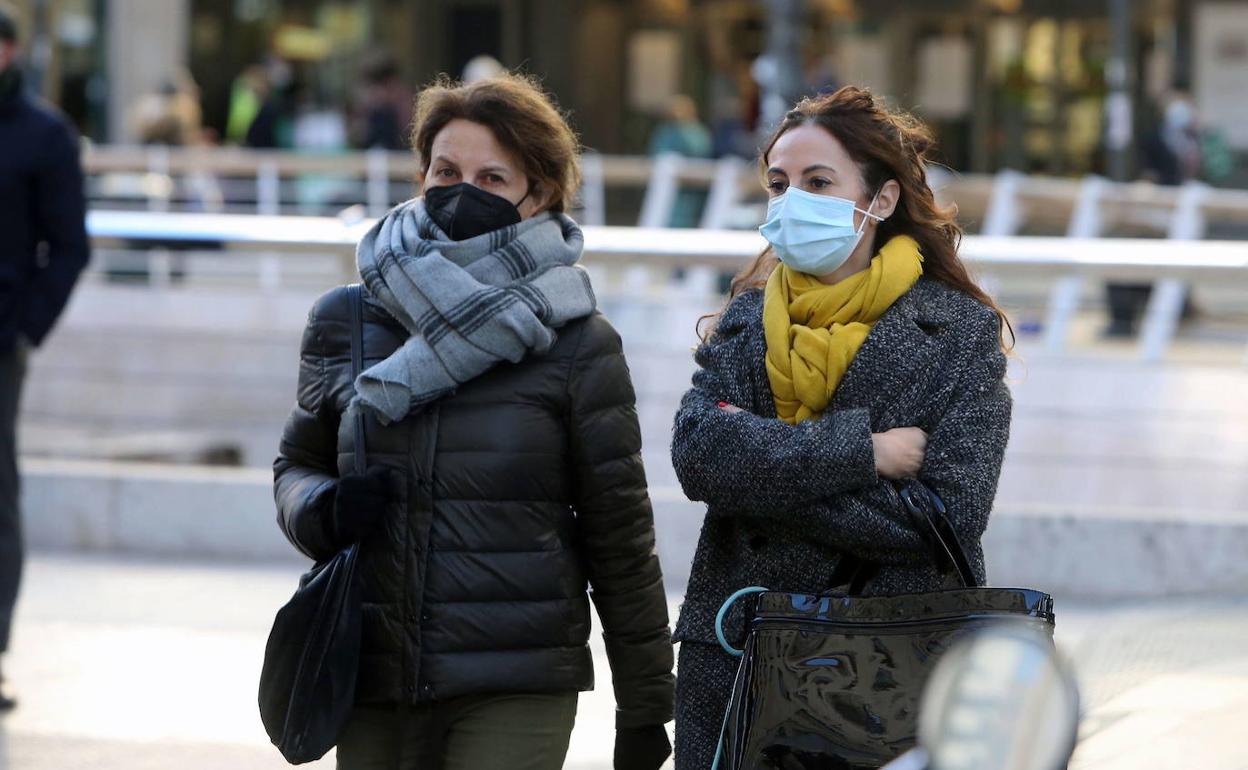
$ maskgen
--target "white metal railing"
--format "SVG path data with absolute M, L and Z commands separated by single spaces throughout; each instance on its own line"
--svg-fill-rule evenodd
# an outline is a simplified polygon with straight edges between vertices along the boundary
M 1204 238 L 1210 221 L 1248 226 L 1248 190 L 1214 188 L 1199 182 L 1190 182 L 1180 186 L 1163 186 L 1145 182 L 1118 183 L 1093 175 L 1078 179 L 1027 176 L 1007 169 L 990 178 L 951 180 L 947 195 L 959 201 L 984 202 L 981 235 L 1014 235 L 1031 225 L 1076 237 L 1098 237 L 1122 229 L 1151 233 L 1182 241 Z
M 978 272 L 996 280 L 1040 279 L 1051 284 L 1044 331 L 1047 350 L 1061 354 L 1066 348 L 1070 325 L 1085 286 L 1095 281 L 1155 281 L 1157 288 L 1150 298 L 1141 332 L 1139 355 L 1148 362 L 1161 359 L 1174 336 L 1181 315 L 1185 285 L 1244 288 L 1248 297 L 1248 242 L 1214 241 L 1184 242 L 1180 251 L 1173 240 L 1153 239 L 992 236 L 968 236 L 960 253 Z M 88 215 L 88 229 L 95 245 L 103 250 L 124 248 L 145 250 L 149 281 L 165 285 L 173 279 L 172 256 L 181 251 L 246 254 L 261 286 L 276 288 L 282 284 L 283 260 L 310 254 L 330 255 L 337 263 L 335 280 L 354 279 L 354 247 L 371 221 L 345 222 L 339 218 L 93 211 Z M 623 276 L 628 291 L 645 291 L 657 270 L 680 275 L 681 291 L 705 296 L 715 291 L 717 275 L 734 271 L 761 250 L 765 243 L 755 231 L 687 230 L 585 226 L 585 263 L 590 272 L 610 269 Z
M 176 201 L 182 209 L 216 213 L 253 213 L 268 215 L 300 211 L 328 212 L 346 207 L 346 201 L 363 201 L 368 215 L 377 216 L 414 194 L 418 164 L 411 153 L 374 150 L 361 152 L 311 153 L 237 148 L 88 146 L 82 156 L 90 197 L 99 205 L 133 204 L 151 211 L 170 211 Z M 628 187 L 647 190 L 647 199 L 663 187 L 721 188 L 718 197 L 726 211 L 755 180 L 740 171 L 747 165 L 736 158 L 721 162 L 672 156 L 654 161 L 645 157 L 584 154 L 580 219 L 590 224 L 606 223 L 606 189 Z M 671 204 L 660 209 L 651 203 L 640 224 L 667 225 Z
M 375 151 L 314 154 L 235 148 L 194 148 L 91 146 L 83 153 L 91 194 L 98 205 L 130 204 L 155 211 L 191 208 L 212 213 L 330 213 L 362 200 L 368 215 L 376 216 L 415 193 L 416 160 L 410 153 Z M 957 204 L 962 221 L 982 235 L 1015 235 L 1027 230 L 1089 238 L 1123 230 L 1189 240 L 1203 238 L 1210 222 L 1228 222 L 1248 227 L 1248 191 L 1218 189 L 1195 183 L 1173 188 L 1146 183 L 1114 183 L 1094 175 L 1080 179 L 1033 176 L 1007 170 L 994 175 L 962 175 L 934 166 L 929 173 L 941 204 Z M 607 189 L 629 188 L 645 190 L 636 224 L 645 227 L 667 227 L 680 189 L 708 191 L 700 222 L 705 229 L 750 225 L 761 216 L 761 189 L 754 164 L 733 157 L 715 161 L 669 155 L 656 158 L 584 154 L 579 220 L 594 226 L 607 223 Z

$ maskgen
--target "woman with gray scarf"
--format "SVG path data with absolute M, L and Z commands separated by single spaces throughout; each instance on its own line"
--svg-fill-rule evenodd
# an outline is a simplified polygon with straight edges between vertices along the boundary
M 338 768 L 448 768 L 553 770 L 563 765 L 580 692 L 593 687 L 588 587 L 602 623 L 617 703 L 615 767 L 622 770 L 657 770 L 671 751 L 664 725 L 672 718 L 673 655 L 631 382 L 618 335 L 600 313 L 586 273 L 578 266 L 583 234 L 564 213 L 579 182 L 577 138 L 547 96 L 530 79 L 506 75 L 468 85 L 438 83 L 419 95 L 413 140 L 421 165 L 424 196 L 392 209 L 360 242 L 357 260 L 364 288 L 363 373 L 350 381 L 352 316 L 345 286 L 329 292 L 313 306 L 303 340 L 297 403 L 286 425 L 274 471 L 279 523 L 296 548 L 317 559 L 358 541 L 364 590 L 363 642 L 354 712 L 338 742 Z M 357 409 L 364 414 L 368 472 L 352 474 L 352 421 Z

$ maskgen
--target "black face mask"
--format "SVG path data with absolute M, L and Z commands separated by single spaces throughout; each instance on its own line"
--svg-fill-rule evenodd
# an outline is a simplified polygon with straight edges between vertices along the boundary
M 429 187 L 424 192 L 425 208 L 434 223 L 454 241 L 466 240 L 522 221 L 517 206 L 504 198 L 467 183 L 462 182 L 453 185 Z M 522 201 L 529 196 L 527 192 Z

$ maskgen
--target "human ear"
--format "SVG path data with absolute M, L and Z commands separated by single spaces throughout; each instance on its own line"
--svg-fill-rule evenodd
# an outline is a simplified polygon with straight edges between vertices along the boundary
M 899 183 L 894 179 L 889 179 L 880 187 L 872 212 L 878 216 L 886 219 L 892 215 L 900 201 L 901 191 Z

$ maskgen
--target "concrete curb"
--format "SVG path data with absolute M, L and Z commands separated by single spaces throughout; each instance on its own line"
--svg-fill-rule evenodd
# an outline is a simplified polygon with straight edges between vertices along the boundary
M 27 459 L 23 462 L 25 519 L 28 543 L 35 548 L 237 560 L 300 560 L 275 523 L 269 470 L 128 463 Z M 1241 513 L 1212 511 L 1187 512 L 1137 508 L 1098 509 L 1025 505 L 1001 502 L 984 540 L 992 584 L 1032 587 L 1065 595 L 1101 599 L 1204 593 L 1248 593 L 1248 517 Z M 685 499 L 678 488 L 663 486 L 652 489 L 660 554 L 670 593 L 683 593 L 705 508 Z
M 97 552 L 129 552 L 143 554 L 251 560 L 287 560 L 300 558 L 276 526 L 270 470 L 107 462 L 25 459 L 23 465 L 23 509 L 27 540 L 32 547 Z

